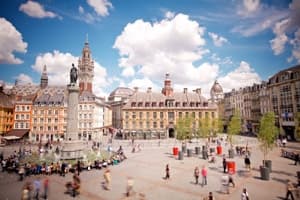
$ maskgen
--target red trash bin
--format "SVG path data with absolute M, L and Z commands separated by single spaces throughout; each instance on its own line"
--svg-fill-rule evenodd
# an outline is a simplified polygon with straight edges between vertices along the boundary
M 217 154 L 220 155 L 222 154 L 222 146 L 217 146 Z
M 173 154 L 174 156 L 178 155 L 178 151 L 179 153 L 178 148 L 179 147 L 173 147 Z
M 227 161 L 227 165 L 228 173 L 230 173 L 234 174 L 236 170 L 235 167 L 235 162 L 233 161 Z

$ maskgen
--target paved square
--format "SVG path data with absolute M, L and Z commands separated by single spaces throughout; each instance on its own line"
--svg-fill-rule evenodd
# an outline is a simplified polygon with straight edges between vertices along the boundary
M 241 138 L 240 143 L 245 144 L 247 140 L 252 151 L 251 158 L 252 168 L 251 173 L 245 176 L 244 157 L 235 156 L 233 160 L 236 164 L 236 173 L 234 177 L 236 185 L 235 188 L 230 187 L 230 194 L 224 194 L 220 192 L 221 186 L 221 176 L 223 175 L 222 160 L 222 156 L 216 156 L 217 160 L 216 163 L 210 163 L 206 160 L 203 160 L 201 155 L 189 157 L 185 156 L 183 160 L 179 160 L 172 155 L 172 146 L 181 147 L 180 143 L 173 141 L 162 141 L 159 147 L 157 141 L 134 141 L 142 145 L 142 151 L 135 153 L 131 153 L 131 147 L 128 141 L 114 141 L 114 150 L 121 144 L 128 158 L 118 165 L 110 166 L 112 182 L 110 191 L 103 190 L 102 186 L 104 169 L 100 170 L 83 171 L 80 175 L 82 184 L 81 193 L 76 199 L 106 200 L 137 199 L 142 199 L 140 195 L 144 195 L 147 200 L 169 199 L 176 200 L 190 200 L 203 199 L 211 190 L 218 200 L 236 199 L 239 200 L 243 187 L 247 188 L 249 194 L 251 199 L 283 199 L 285 196 L 285 181 L 287 178 L 296 183 L 296 172 L 300 170 L 299 165 L 295 166 L 293 161 L 285 158 L 280 157 L 280 149 L 276 148 L 270 153 L 269 157 L 272 161 L 272 171 L 269 181 L 264 181 L 260 179 L 259 165 L 261 165 L 263 158 L 255 138 Z M 18 176 L 15 174 L 1 173 L 0 174 L 0 199 L 9 200 L 20 199 L 23 182 L 18 181 Z M 72 174 L 68 173 L 66 177 L 61 177 L 57 175 L 49 175 L 50 183 L 49 199 L 74 199 L 68 195 L 64 194 L 65 188 L 65 183 L 72 180 Z M 208 185 L 203 187 L 199 184 L 195 186 L 193 174 L 196 166 L 200 168 L 204 165 L 208 168 Z M 128 176 L 134 177 L 134 190 L 135 194 L 129 198 L 125 198 L 126 185 Z M 166 163 L 170 165 L 170 180 L 164 180 Z M 300 149 L 299 143 L 290 143 L 288 148 L 295 149 Z M 202 146 L 202 143 L 188 143 L 188 148 L 194 149 L 195 146 Z M 25 177 L 25 181 L 34 180 L 35 176 Z M 223 143 L 223 152 L 227 152 L 227 148 Z M 199 181 L 201 184 L 201 175 Z

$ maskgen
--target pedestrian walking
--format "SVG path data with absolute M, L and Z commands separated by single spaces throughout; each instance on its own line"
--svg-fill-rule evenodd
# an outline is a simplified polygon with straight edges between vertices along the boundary
M 48 177 L 46 177 L 43 182 L 44 195 L 43 193 L 43 195 L 44 199 L 48 199 L 48 195 L 49 181 Z
M 246 155 L 244 160 L 245 166 L 248 171 L 250 171 L 251 166 L 251 162 L 249 156 Z
M 298 162 L 300 162 L 299 159 L 299 153 L 296 152 L 295 155 L 295 159 L 294 157 L 295 162 L 294 165 L 297 165 Z
M 104 172 L 104 177 L 105 183 L 104 187 L 106 190 L 110 190 L 110 186 L 111 180 L 110 170 L 109 169 L 105 169 L 107 170 Z
M 32 187 L 31 189 L 31 184 L 30 182 L 26 182 L 23 187 L 22 190 L 21 200 L 30 200 L 31 198 L 31 191 Z
M 165 179 L 170 179 L 170 171 L 169 164 L 167 164 L 165 170 L 166 176 L 165 174 Z
M 207 185 L 207 170 L 204 164 L 201 171 L 202 179 L 202 187 L 205 185 Z
M 64 161 L 61 165 L 61 176 L 65 177 L 66 165 L 66 164 Z
M 233 178 L 232 173 L 229 174 L 228 185 L 231 184 L 232 184 L 233 187 L 235 187 L 235 183 Z
M 77 174 L 79 177 L 81 170 L 81 163 L 78 159 L 77 164 Z
M 286 194 L 286 200 L 290 199 L 289 198 L 290 195 L 291 197 L 291 199 L 294 200 L 293 192 L 295 189 L 295 188 L 292 182 L 288 179 L 287 178 L 286 191 L 287 191 Z
M 25 170 L 24 165 L 21 165 L 19 169 L 19 173 L 18 171 L 19 175 L 19 180 L 22 181 L 23 181 L 24 176 L 25 172 Z
M 34 182 L 34 188 L 35 192 L 34 195 L 34 199 L 38 199 L 37 200 L 39 199 L 39 197 L 41 186 L 40 177 L 38 176 L 36 180 Z
M 215 200 L 215 197 L 214 197 L 212 192 L 209 192 L 208 196 L 206 198 L 205 196 L 203 200 Z
M 247 188 L 244 188 L 242 193 L 241 196 L 241 200 L 249 200 L 249 195 L 246 189 Z
M 198 184 L 199 175 L 200 171 L 199 173 L 199 168 L 197 167 L 196 166 L 194 170 L 195 184 Z
M 221 192 L 229 194 L 230 190 L 229 192 L 229 176 L 227 174 L 223 174 L 225 175 L 222 175 L 221 180 L 221 188 L 220 190 Z
M 134 181 L 132 177 L 128 177 L 127 181 L 126 196 L 128 197 L 132 195 L 133 193 L 133 189 Z
M 222 165 L 223 163 L 223 173 L 226 173 L 227 166 L 226 159 L 224 156 L 223 160 Z

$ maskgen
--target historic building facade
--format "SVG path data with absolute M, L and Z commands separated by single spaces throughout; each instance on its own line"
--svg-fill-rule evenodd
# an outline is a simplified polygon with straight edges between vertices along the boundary
M 122 134 L 123 138 L 127 138 L 131 137 L 148 139 L 155 138 L 172 138 L 176 137 L 176 124 L 177 120 L 185 116 L 190 116 L 197 121 L 201 118 L 205 118 L 213 119 L 218 118 L 218 108 L 216 103 L 209 101 L 201 95 L 201 89 L 199 88 L 190 93 L 186 87 L 182 92 L 174 92 L 169 74 L 166 74 L 164 84 L 161 93 L 152 91 L 152 88 L 148 88 L 146 92 L 139 91 L 136 87 L 133 93 L 128 99 L 122 109 L 122 124 L 123 130 Z
M 64 138 L 66 133 L 67 121 L 68 92 L 66 86 L 53 86 L 48 85 L 47 67 L 44 65 L 40 81 L 40 85 L 22 85 L 17 82 L 13 88 L 5 92 L 14 96 L 13 119 L 13 125 L 12 134 L 14 134 L 13 130 L 18 130 L 23 129 L 29 131 L 29 139 L 34 142 L 57 141 Z M 92 85 L 94 74 L 94 62 L 92 59 L 88 41 L 86 41 L 83 48 L 81 57 L 78 61 L 78 84 L 80 89 L 78 111 L 78 125 L 79 129 L 78 138 L 85 140 L 101 141 L 103 134 L 107 134 L 112 124 L 112 114 L 110 105 L 106 103 L 104 98 L 97 97 L 92 90 L 93 85 Z
M 3 91 L 4 87 L 4 83 L 0 83 L 0 136 L 9 131 L 13 128 L 13 110 L 14 112 L 13 98 L 12 96 L 4 93 Z
M 300 65 L 283 70 L 272 76 L 267 82 L 263 81 L 261 84 L 257 84 L 229 92 L 225 94 L 224 103 L 225 101 L 225 117 L 228 124 L 230 118 L 233 114 L 234 110 L 239 110 L 243 125 L 242 132 L 258 132 L 260 118 L 267 112 L 273 111 L 276 116 L 276 124 L 280 129 L 280 133 L 287 136 L 292 139 L 295 139 L 296 135 L 296 128 L 299 123 L 296 116 L 300 111 Z

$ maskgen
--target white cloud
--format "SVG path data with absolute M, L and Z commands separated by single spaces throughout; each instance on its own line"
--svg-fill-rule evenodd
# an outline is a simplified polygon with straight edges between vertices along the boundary
M 33 84 L 33 81 L 31 77 L 25 74 L 22 73 L 20 74 L 16 77 L 17 82 L 22 85 L 23 84 Z
M 293 47 L 292 54 L 293 55 L 289 58 L 291 59 L 290 62 L 294 59 L 296 59 L 298 64 L 299 62 L 300 64 L 300 28 L 298 28 L 294 35 L 294 40 L 293 38 L 290 42 Z
M 273 32 L 274 32 L 276 36 L 274 39 L 270 40 L 272 50 L 273 50 L 275 55 L 277 55 L 281 54 L 284 50 L 285 45 L 288 41 L 288 37 L 286 36 L 285 32 L 289 25 L 290 20 L 288 19 L 286 19 L 276 23 L 275 27 L 273 28 Z
M 193 62 L 201 59 L 204 54 L 208 52 L 208 50 L 203 48 L 205 41 L 203 37 L 205 29 L 198 24 L 198 22 L 190 20 L 188 16 L 183 14 L 177 14 L 173 19 L 164 19 L 158 22 L 153 23 L 140 20 L 127 24 L 122 33 L 117 38 L 113 47 L 119 50 L 120 57 L 119 62 L 119 66 L 124 70 L 122 75 L 132 75 L 134 70 L 143 77 L 148 77 L 152 80 L 161 80 L 161 76 L 168 72 L 170 72 L 175 79 L 180 82 L 183 83 L 187 81 L 198 82 L 201 75 L 199 69 L 193 65 Z
M 237 89 L 252 85 L 255 83 L 259 83 L 261 82 L 261 78 L 260 77 L 248 63 L 244 61 L 241 61 L 240 66 L 234 70 L 225 75 L 225 76 L 218 78 L 218 80 L 222 87 L 224 92 L 228 92 L 232 90 L 233 88 Z
M 134 89 L 134 87 L 138 87 L 139 91 L 141 91 L 146 92 L 149 87 L 151 87 L 153 91 L 160 91 L 162 86 L 159 86 L 153 83 L 153 81 L 152 81 L 148 78 L 144 78 L 140 79 L 133 79 L 129 84 L 128 82 L 128 87 L 132 89 Z
M 165 17 L 168 19 L 170 19 L 174 18 L 175 14 L 174 12 L 168 11 L 165 13 Z
M 44 18 L 48 17 L 51 18 L 58 17 L 58 15 L 50 11 L 46 11 L 42 5 L 37 2 L 35 2 L 30 0 L 26 2 L 28 3 L 24 3 L 20 5 L 19 10 L 25 13 L 26 14 L 31 17 L 38 18 Z
M 127 77 L 133 77 L 135 74 L 134 68 L 132 67 L 129 67 L 125 68 L 122 72 L 122 76 Z
M 49 82 L 50 85 L 66 85 L 70 82 L 69 73 L 73 62 L 77 68 L 78 66 L 78 58 L 69 53 L 63 53 L 56 50 L 52 52 L 48 52 L 37 56 L 34 64 L 32 67 L 36 72 L 42 73 L 43 67 L 45 65 L 47 66 L 47 70 Z M 94 71 L 93 88 L 94 94 L 102 96 L 107 94 L 103 90 L 109 83 L 107 80 L 107 74 L 106 69 L 96 62 L 94 62 Z
M 225 43 L 229 41 L 225 38 L 214 33 L 210 32 L 209 31 L 209 35 L 212 39 L 215 46 L 220 47 Z
M 15 57 L 14 52 L 18 52 L 25 53 L 27 52 L 27 43 L 23 41 L 23 39 L 21 33 L 17 30 L 16 29 L 13 24 L 12 24 L 4 18 L 0 18 L 0 64 L 6 63 L 11 64 L 20 64 L 24 62 L 20 59 Z
M 80 20 L 85 22 L 89 24 L 95 23 L 93 22 L 100 20 L 97 17 L 92 14 L 88 12 L 85 12 L 84 8 L 81 6 L 78 7 L 79 14 L 79 18 Z
M 87 0 L 87 2 L 92 8 L 93 6 L 93 8 L 97 14 L 103 17 L 106 16 L 110 15 L 109 14 L 108 10 L 113 7 L 111 3 L 110 4 L 109 0 Z
M 252 15 L 259 10 L 261 6 L 260 1 L 261 0 L 243 0 L 243 4 L 239 5 L 238 4 L 238 8 L 237 12 L 239 16 L 240 15 L 244 17 L 248 17 Z
M 79 13 L 82 14 L 85 12 L 83 7 L 81 6 L 79 6 L 78 9 Z

